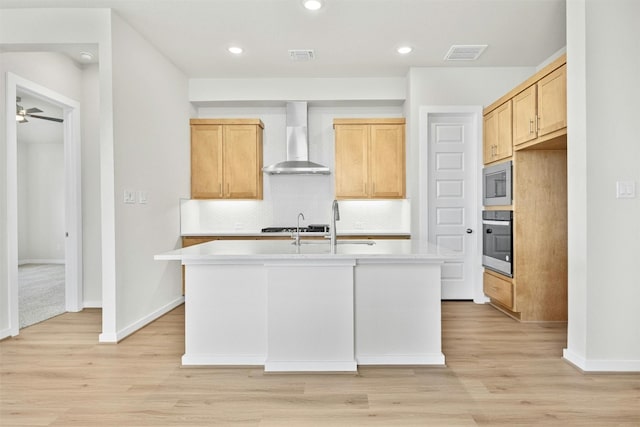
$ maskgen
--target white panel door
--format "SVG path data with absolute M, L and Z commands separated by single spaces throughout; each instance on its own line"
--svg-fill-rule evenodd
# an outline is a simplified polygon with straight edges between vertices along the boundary
M 442 267 L 442 299 L 473 299 L 475 295 L 473 268 L 477 235 L 475 205 L 476 177 L 475 158 L 477 151 L 477 135 L 472 114 L 462 113 L 458 114 L 443 113 L 429 115 L 428 121 L 429 143 L 428 182 L 429 187 L 428 216 L 428 240 L 465 255 L 461 262 L 449 262 Z

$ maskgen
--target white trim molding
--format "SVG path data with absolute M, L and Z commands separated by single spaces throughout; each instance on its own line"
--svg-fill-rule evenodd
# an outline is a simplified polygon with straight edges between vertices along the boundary
M 67 236 L 65 240 L 65 311 L 76 312 L 82 310 L 83 291 L 82 276 L 82 219 L 80 146 L 81 148 L 80 115 L 80 103 L 61 94 L 8 71 L 6 77 L 6 143 L 7 147 L 6 168 L 7 186 L 6 190 L 7 222 L 7 267 L 9 327 L 13 336 L 19 334 L 18 291 L 18 225 L 17 200 L 18 196 L 17 183 L 17 133 L 15 117 L 15 101 L 18 88 L 22 91 L 45 100 L 62 108 L 64 117 L 65 197 L 65 225 Z
M 587 372 L 640 372 L 640 360 L 607 360 L 587 359 L 576 354 L 568 349 L 563 349 L 563 357 L 566 361 L 582 371 Z
M 120 330 L 115 333 L 101 333 L 99 336 L 99 342 L 104 343 L 117 343 L 152 322 L 184 303 L 184 297 L 181 296 L 140 319 L 139 320 Z

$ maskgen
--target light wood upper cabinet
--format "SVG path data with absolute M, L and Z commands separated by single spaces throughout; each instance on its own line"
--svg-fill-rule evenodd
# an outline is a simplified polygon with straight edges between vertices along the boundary
M 566 65 L 563 65 L 545 76 L 513 98 L 513 144 L 517 146 L 544 137 L 562 129 L 566 129 L 567 124 L 566 113 Z
M 507 158 L 512 156 L 513 149 L 512 138 L 512 103 L 510 100 L 484 115 L 484 130 L 483 153 L 483 159 L 485 164 L 490 163 Z
M 405 119 L 334 119 L 335 135 L 335 184 L 336 198 L 342 199 L 357 198 L 405 198 Z
M 220 198 L 222 194 L 223 180 L 222 158 L 223 156 L 222 146 L 223 136 L 223 129 L 222 125 L 191 125 L 191 198 Z
M 368 161 L 369 125 L 351 124 L 335 126 L 335 187 L 336 197 L 349 198 L 359 198 L 366 197 L 367 191 L 366 186 L 368 182 Z
M 516 95 L 513 99 L 513 144 L 517 145 L 537 138 L 537 85 L 533 85 Z
M 538 92 L 537 96 L 538 100 L 538 137 L 544 136 L 560 129 L 566 128 L 567 124 L 566 65 L 564 65 L 540 80 L 538 84 Z
M 216 199 L 222 198 L 235 199 L 262 199 L 262 133 L 263 125 L 261 121 L 256 119 L 191 119 L 191 198 Z

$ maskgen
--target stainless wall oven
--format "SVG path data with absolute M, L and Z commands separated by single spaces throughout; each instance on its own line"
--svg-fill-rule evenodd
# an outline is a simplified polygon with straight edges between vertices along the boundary
M 509 161 L 486 167 L 483 170 L 483 204 L 486 206 L 508 206 L 512 204 L 512 162 Z
M 512 237 L 513 231 L 513 211 L 495 210 L 495 211 L 482 211 L 483 223 L 483 253 L 482 262 L 483 266 L 487 268 L 513 278 L 513 271 L 512 267 L 513 257 L 513 241 Z

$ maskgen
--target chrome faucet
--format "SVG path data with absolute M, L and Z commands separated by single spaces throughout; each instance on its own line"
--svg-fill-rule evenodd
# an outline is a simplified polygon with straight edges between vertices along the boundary
M 334 200 L 332 204 L 332 213 L 331 218 L 332 220 L 330 228 L 330 241 L 332 248 L 335 248 L 337 243 L 336 233 L 336 221 L 340 220 L 339 206 L 337 200 Z
M 297 223 L 295 239 L 295 244 L 298 246 L 300 246 L 300 221 L 301 217 L 304 221 L 305 218 L 303 214 L 304 213 L 299 213 L 297 219 Z

